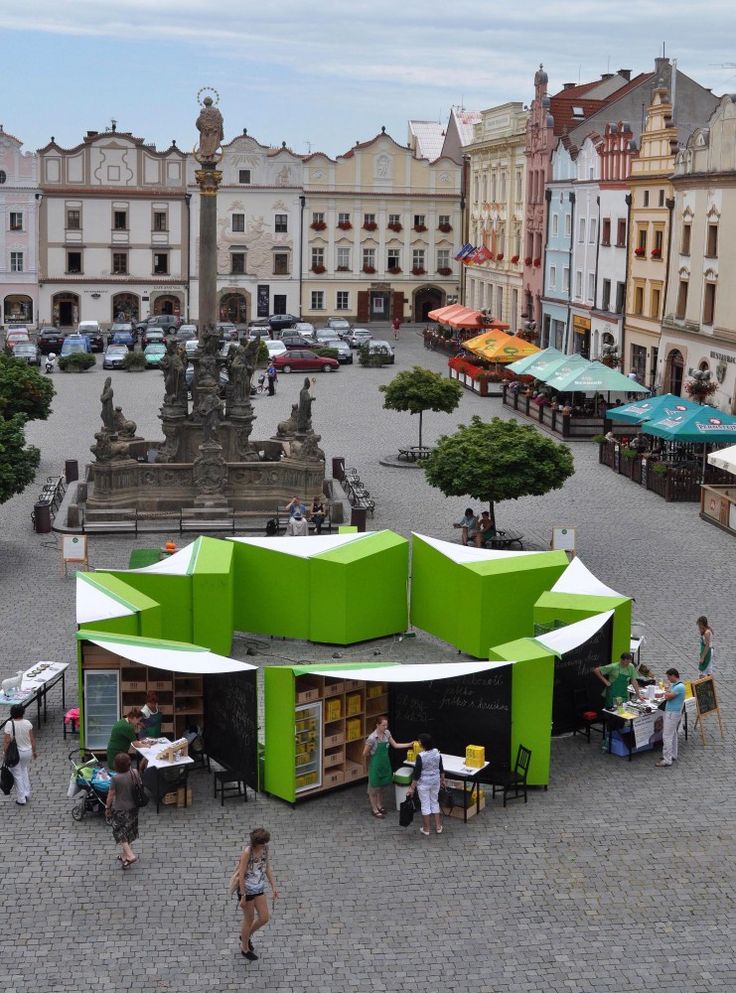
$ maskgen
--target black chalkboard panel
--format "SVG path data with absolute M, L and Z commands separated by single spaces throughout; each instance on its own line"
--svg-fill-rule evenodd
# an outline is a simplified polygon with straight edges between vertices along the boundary
M 714 680 L 710 677 L 692 683 L 693 691 L 696 698 L 698 714 L 703 715 L 719 710 L 716 694 Z
M 555 660 L 554 674 L 552 735 L 558 735 L 570 732 L 577 726 L 581 710 L 599 710 L 603 704 L 603 685 L 593 672 L 593 668 L 611 663 L 612 621 L 611 617 L 591 639 Z
M 232 769 L 242 772 L 248 785 L 254 789 L 258 789 L 257 766 L 257 692 L 256 669 L 243 672 L 214 675 L 209 673 L 204 679 L 204 740 L 207 754 L 218 763 Z
M 450 754 L 465 756 L 465 747 L 470 744 L 485 746 L 486 760 L 500 767 L 509 763 L 511 727 L 511 678 L 512 666 L 508 665 L 484 672 L 451 678 L 415 683 L 389 684 L 389 716 L 392 735 L 398 741 L 416 740 L 421 732 L 429 733 L 440 751 Z M 396 765 L 400 764 L 404 753 L 393 753 L 392 758 Z

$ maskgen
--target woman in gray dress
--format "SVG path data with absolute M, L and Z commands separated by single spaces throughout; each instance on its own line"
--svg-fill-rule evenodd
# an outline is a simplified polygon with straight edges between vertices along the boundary
M 135 799 L 134 786 L 138 773 L 131 769 L 130 755 L 124 753 L 120 753 L 115 756 L 114 763 L 115 774 L 110 783 L 106 805 L 106 818 L 112 827 L 113 838 L 121 847 L 121 853 L 118 857 L 124 870 L 139 860 L 131 848 L 131 843 L 138 839 L 138 807 Z

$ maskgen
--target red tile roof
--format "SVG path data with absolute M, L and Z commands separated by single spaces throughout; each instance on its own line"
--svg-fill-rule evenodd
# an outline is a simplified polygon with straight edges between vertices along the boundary
M 583 94 L 600 83 L 600 80 L 565 89 L 551 97 L 551 112 L 554 117 L 554 134 L 557 136 L 573 130 L 603 107 L 611 106 L 633 90 L 647 82 L 654 79 L 654 72 L 639 74 L 604 99 L 596 100 L 583 98 Z M 582 107 L 584 117 L 573 116 L 573 107 Z

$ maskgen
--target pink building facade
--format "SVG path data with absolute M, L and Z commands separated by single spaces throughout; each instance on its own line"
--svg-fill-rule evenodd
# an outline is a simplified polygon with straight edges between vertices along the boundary
M 530 115 L 528 120 L 525 152 L 527 164 L 523 270 L 523 294 L 522 311 L 528 320 L 536 320 L 537 328 L 541 328 L 541 302 L 544 281 L 543 254 L 546 237 L 546 218 L 545 185 L 551 178 L 551 153 L 554 141 L 554 122 L 551 112 L 551 103 L 547 88 L 548 77 L 541 64 L 534 77 L 535 95 L 530 108 Z

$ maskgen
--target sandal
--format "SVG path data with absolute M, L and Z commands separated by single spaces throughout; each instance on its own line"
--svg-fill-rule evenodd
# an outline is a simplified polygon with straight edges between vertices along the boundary
M 378 812 L 383 815 L 385 816 L 386 812 L 385 808 L 379 807 L 381 808 L 377 808 Z
M 383 813 L 379 810 L 373 810 L 371 815 L 379 819 L 384 819 L 385 815 L 384 813 Z
M 123 870 L 127 870 L 130 866 L 138 861 L 138 856 L 130 860 L 121 859 L 122 865 Z

